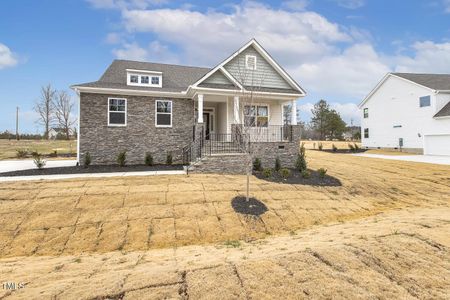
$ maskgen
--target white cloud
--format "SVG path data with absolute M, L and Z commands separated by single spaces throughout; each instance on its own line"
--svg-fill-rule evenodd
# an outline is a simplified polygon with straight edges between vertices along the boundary
M 339 6 L 349 9 L 356 9 L 361 7 L 365 5 L 365 0 L 333 0 L 336 1 Z
M 169 0 L 85 0 L 89 3 L 95 8 L 104 9 L 147 9 L 148 7 L 161 5 L 167 3 Z
M 346 125 L 351 125 L 353 120 L 353 125 L 360 125 L 360 112 L 357 106 L 357 104 L 353 103 L 340 103 L 332 102 L 329 103 L 331 108 L 336 110 L 340 115 L 343 120 L 348 124 Z M 314 103 L 308 103 L 297 104 L 297 110 L 299 114 L 302 121 L 308 123 L 312 117 L 312 113 L 311 111 L 314 107 Z
M 325 56 L 318 61 L 305 63 L 296 69 L 291 71 L 295 78 L 298 78 L 308 90 L 336 97 L 343 97 L 362 98 L 368 93 L 384 74 L 391 70 L 382 60 L 370 44 L 356 44 L 344 50 L 341 54 Z
M 395 70 L 399 72 L 420 72 L 449 73 L 450 67 L 450 42 L 446 43 L 435 43 L 431 41 L 426 41 L 422 42 L 417 42 L 412 45 L 412 49 L 414 53 L 413 57 L 405 56 L 399 56 L 393 57 L 394 63 L 396 65 Z
M 124 44 L 122 48 L 113 50 L 113 53 L 117 58 L 122 59 L 135 60 L 140 61 L 144 61 L 146 60 L 148 55 L 148 51 L 146 49 L 142 48 L 137 44 L 136 43 L 132 43 L 130 44 Z
M 18 62 L 18 60 L 17 55 L 12 52 L 7 46 L 1 43 L 0 44 L 0 69 L 11 67 L 15 66 Z
M 105 42 L 109 44 L 116 44 L 120 43 L 122 39 L 120 34 L 118 33 L 112 32 L 114 33 L 108 33 L 105 39 Z
M 148 46 L 144 48 L 135 43 L 128 44 L 124 44 L 122 48 L 114 49 L 113 53 L 117 58 L 121 59 L 125 59 L 141 61 L 148 61 L 164 63 L 179 63 L 179 58 L 171 52 L 168 46 L 161 43 L 157 41 L 152 41 Z
M 444 9 L 446 13 L 450 13 L 450 0 L 442 0 L 442 1 L 444 8 Z

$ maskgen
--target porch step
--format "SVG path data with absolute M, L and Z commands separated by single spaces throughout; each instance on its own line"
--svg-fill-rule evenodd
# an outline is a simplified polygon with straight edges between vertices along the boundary
M 209 174 L 213 173 L 218 174 L 246 174 L 246 169 L 244 157 L 245 157 L 245 153 L 227 153 L 225 154 L 215 154 L 208 156 L 203 157 L 201 160 L 191 164 L 189 168 L 189 173 L 198 173 Z

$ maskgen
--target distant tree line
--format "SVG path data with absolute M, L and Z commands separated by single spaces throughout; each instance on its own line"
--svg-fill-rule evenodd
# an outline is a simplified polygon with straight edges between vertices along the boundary
M 311 121 L 308 123 L 301 123 L 302 127 L 302 139 L 323 140 L 341 140 L 350 138 L 353 140 L 360 140 L 360 130 L 355 126 L 348 127 L 346 123 L 342 119 L 338 112 L 330 107 L 328 103 L 324 100 L 321 100 L 316 103 L 311 111 L 312 115 Z

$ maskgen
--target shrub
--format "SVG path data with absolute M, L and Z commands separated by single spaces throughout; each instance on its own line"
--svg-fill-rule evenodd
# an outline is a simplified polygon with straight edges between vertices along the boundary
M 171 153 L 169 153 L 171 152 L 167 153 L 166 162 L 166 164 L 171 165 L 172 165 L 173 162 L 173 158 Z
M 279 158 L 277 157 L 275 161 L 275 171 L 276 171 L 278 172 L 281 168 L 281 163 Z
M 305 171 L 304 169 L 301 173 L 302 178 L 306 178 L 304 179 L 310 178 L 311 174 L 310 171 L 305 169 Z
M 318 143 L 318 148 L 321 152 L 323 149 L 323 144 L 322 143 Z
M 355 152 L 355 148 L 354 145 L 349 143 L 348 146 L 351 152 Z
M 354 147 L 355 151 L 359 150 L 359 146 L 355 143 L 354 142 Z
M 83 163 L 84 167 L 88 167 L 91 163 L 91 156 L 89 152 L 86 152 L 84 157 L 84 161 Z
M 48 155 L 51 157 L 57 157 L 57 150 L 54 150 L 53 152 Z
M 290 175 L 291 173 L 289 169 L 285 168 L 281 168 L 279 171 L 279 173 L 283 179 L 287 179 Z
M 120 167 L 124 167 L 126 164 L 126 151 L 123 151 L 119 152 L 119 153 L 117 157 L 117 163 L 118 163 Z
M 150 166 L 154 165 L 153 164 L 153 158 L 152 154 L 147 152 L 145 156 L 145 165 Z
M 301 144 L 299 155 L 298 153 L 296 163 L 295 165 L 297 170 L 300 172 L 307 169 L 307 163 L 305 158 L 306 158 L 304 143 Z
M 263 176 L 267 178 L 271 177 L 272 175 L 272 169 L 268 168 L 264 168 L 263 171 Z
M 39 170 L 44 169 L 42 168 L 46 165 L 46 161 L 43 158 L 41 154 L 37 153 L 33 156 L 34 161 L 33 159 L 33 161 L 36 166 Z
M 40 154 L 36 151 L 33 151 L 30 153 L 32 157 L 39 155 Z
M 17 149 L 16 152 L 16 157 L 19 158 L 25 158 L 28 154 L 28 150 L 24 149 Z
M 256 171 L 261 171 L 262 167 L 260 158 L 255 158 L 254 162 L 253 163 L 253 169 Z
M 338 148 L 334 145 L 336 144 L 332 144 L 332 148 L 333 152 L 337 152 Z
M 321 168 L 317 170 L 319 175 L 319 177 L 323 179 L 325 176 L 327 172 L 327 169 Z

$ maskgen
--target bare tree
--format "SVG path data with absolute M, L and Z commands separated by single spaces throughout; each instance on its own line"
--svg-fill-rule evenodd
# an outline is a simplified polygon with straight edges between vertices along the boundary
M 55 98 L 54 103 L 55 115 L 58 127 L 62 129 L 68 141 L 70 138 L 70 130 L 77 120 L 72 118 L 72 114 L 74 103 L 71 98 L 66 91 L 60 91 Z
M 41 94 L 39 100 L 35 104 L 34 109 L 39 115 L 38 123 L 44 126 L 44 138 L 47 139 L 49 138 L 49 130 L 51 125 L 53 121 L 53 117 L 54 107 L 53 102 L 55 98 L 56 92 L 52 87 L 50 83 L 46 86 L 41 86 Z

